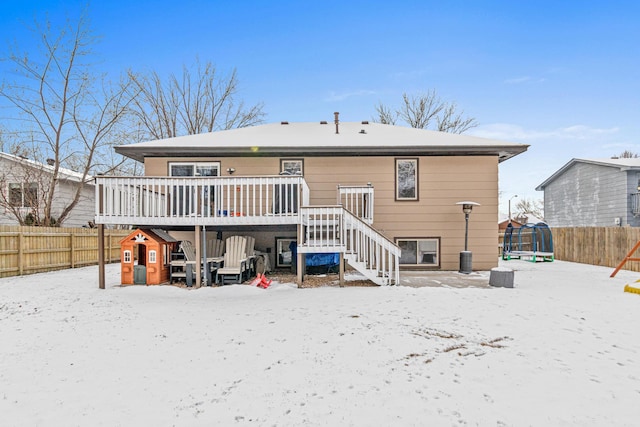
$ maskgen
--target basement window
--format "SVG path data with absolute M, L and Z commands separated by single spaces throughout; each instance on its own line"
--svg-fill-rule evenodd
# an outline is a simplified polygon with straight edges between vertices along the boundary
M 401 248 L 400 265 L 406 265 L 433 266 L 438 267 L 440 264 L 440 238 L 436 237 L 432 238 L 397 238 L 395 243 Z

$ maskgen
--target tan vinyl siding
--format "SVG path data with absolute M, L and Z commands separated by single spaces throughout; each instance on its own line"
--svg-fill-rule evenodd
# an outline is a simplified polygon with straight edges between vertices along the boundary
M 336 205 L 336 185 L 366 185 L 369 181 L 375 189 L 374 227 L 392 240 L 402 238 L 441 237 L 441 270 L 457 270 L 459 266 L 459 252 L 464 249 L 464 215 L 460 206 L 454 203 L 465 200 L 472 200 L 482 205 L 474 209 L 470 216 L 469 227 L 469 248 L 473 253 L 473 268 L 479 270 L 486 270 L 496 266 L 498 202 L 498 156 L 417 156 L 419 165 L 418 192 L 419 199 L 415 201 L 395 201 L 395 157 L 304 157 L 304 177 L 310 188 L 311 205 Z M 248 176 L 277 175 L 280 171 L 280 157 L 218 157 L 197 158 L 198 162 L 220 161 L 222 175 L 227 176 L 226 168 L 233 167 L 236 171 L 234 176 Z M 146 176 L 167 176 L 168 162 L 195 161 L 191 158 L 146 158 L 145 163 Z M 409 156 L 398 156 L 402 158 L 412 158 Z

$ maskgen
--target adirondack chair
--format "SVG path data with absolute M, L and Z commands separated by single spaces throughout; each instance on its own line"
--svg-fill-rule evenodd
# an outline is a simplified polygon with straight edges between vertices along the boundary
M 183 241 L 180 245 L 180 250 L 184 253 L 187 275 L 187 286 L 191 286 L 193 273 L 195 271 L 196 257 L 196 253 L 195 248 L 190 241 Z M 212 273 L 217 270 L 218 266 L 222 263 L 222 258 L 216 257 L 211 257 L 207 256 L 206 262 L 203 268 L 203 272 L 206 276 L 207 284 L 212 285 Z
M 246 255 L 247 239 L 242 236 L 232 236 L 226 239 L 226 251 L 224 255 L 224 266 L 216 271 L 216 282 L 225 285 L 229 279 L 229 283 L 242 283 L 245 274 L 248 268 Z M 232 277 L 232 279 L 227 278 Z
M 206 251 L 207 261 L 211 274 L 212 274 L 223 265 L 224 257 L 224 253 L 225 241 L 221 239 L 207 239 Z M 217 283 L 217 277 L 213 276 L 216 280 Z
M 246 280 L 253 276 L 256 272 L 256 268 L 255 264 L 256 260 L 255 247 L 255 237 L 251 236 L 243 236 L 246 240 L 246 251 L 245 249 L 247 270 L 246 272 L 247 274 Z
M 207 242 L 207 259 L 221 258 L 222 259 L 224 255 L 224 248 L 225 244 L 224 240 L 220 239 L 209 239 Z
M 170 263 L 171 271 L 171 282 L 176 278 L 184 278 L 188 287 L 193 285 L 193 275 L 195 268 L 196 257 L 195 256 L 195 249 L 190 241 L 182 241 L 179 247 L 181 252 L 184 254 L 184 259 L 171 259 Z

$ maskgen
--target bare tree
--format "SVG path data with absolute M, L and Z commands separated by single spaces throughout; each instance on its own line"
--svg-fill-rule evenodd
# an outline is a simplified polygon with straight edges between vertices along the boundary
M 403 97 L 403 101 L 399 109 L 392 109 L 380 103 L 375 107 L 377 116 L 373 120 L 385 124 L 396 124 L 397 120 L 399 119 L 410 127 L 422 129 L 434 129 L 442 132 L 457 133 L 462 133 L 478 125 L 476 119 L 464 116 L 462 111 L 458 111 L 458 106 L 454 103 L 443 101 L 433 89 L 425 93 L 414 96 L 410 96 L 404 92 Z
M 392 110 L 388 107 L 380 103 L 376 107 L 377 116 L 376 121 L 382 124 L 386 124 L 395 125 L 397 121 L 398 117 L 398 113 Z
M 544 217 L 544 204 L 542 200 L 538 199 L 533 199 L 523 198 L 518 201 L 515 207 L 515 216 L 516 220 L 526 218 L 530 215 L 534 216 L 541 219 Z
M 197 59 L 195 65 L 191 67 L 183 66 L 182 75 L 171 74 L 166 81 L 156 72 L 142 73 L 128 72 L 132 85 L 131 90 L 139 92 L 133 103 L 135 116 L 149 139 L 163 139 L 177 136 L 252 126 L 262 122 L 264 115 L 262 103 L 246 107 L 243 101 L 237 99 L 238 87 L 238 80 L 235 68 L 229 75 L 222 75 L 212 63 L 201 64 Z
M 68 20 L 58 33 L 53 32 L 51 23 L 47 21 L 41 26 L 37 21 L 33 30 L 41 49 L 41 54 L 22 53 L 13 48 L 6 59 L 13 67 L 14 80 L 2 82 L 0 94 L 15 110 L 15 118 L 6 123 L 12 126 L 18 143 L 32 153 L 34 160 L 44 163 L 49 158 L 52 169 L 39 169 L 39 177 L 32 177 L 41 187 L 38 193 L 39 201 L 33 203 L 32 213 L 38 225 L 50 225 L 63 223 L 80 199 L 84 185 L 94 171 L 107 172 L 116 168 L 122 160 L 109 157 L 112 145 L 116 144 L 115 136 L 128 108 L 131 99 L 126 82 L 115 87 L 107 83 L 104 76 L 97 75 L 90 64 L 92 46 L 96 40 L 89 28 L 85 11 L 76 22 Z M 61 169 L 66 167 L 78 173 L 81 177 L 72 195 L 64 200 L 58 197 L 58 181 L 61 177 Z
M 624 150 L 623 152 L 618 155 L 611 157 L 614 158 L 636 158 L 640 157 L 639 154 L 633 152 L 629 150 Z

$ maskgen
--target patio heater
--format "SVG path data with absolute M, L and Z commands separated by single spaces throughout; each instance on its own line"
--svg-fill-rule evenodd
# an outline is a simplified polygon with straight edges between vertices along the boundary
M 465 215 L 465 238 L 464 251 L 460 251 L 460 273 L 468 274 L 472 272 L 472 252 L 468 250 L 468 228 L 469 216 L 474 206 L 480 206 L 480 204 L 476 202 L 470 201 L 463 201 L 455 203 L 462 206 L 462 210 Z

